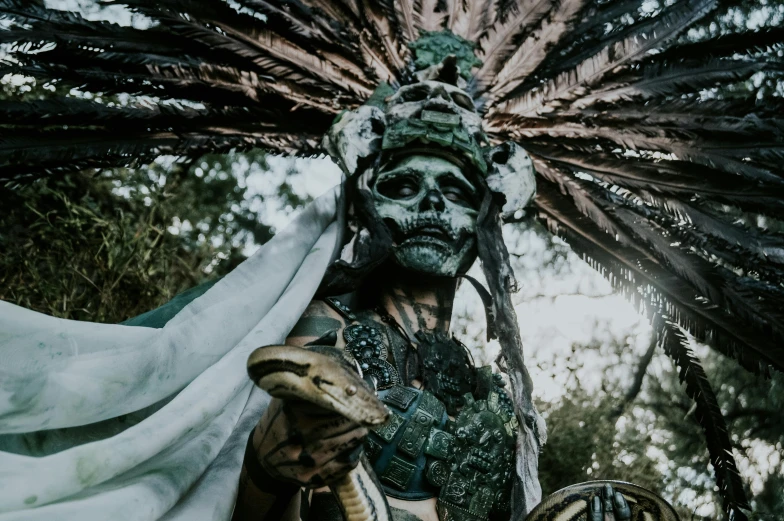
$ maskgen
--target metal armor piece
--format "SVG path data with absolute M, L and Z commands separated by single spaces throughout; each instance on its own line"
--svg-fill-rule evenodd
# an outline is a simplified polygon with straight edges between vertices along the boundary
M 395 386 L 379 393 L 379 397 L 390 409 L 391 419 L 386 425 L 375 428 L 368 436 L 365 447 L 367 455 L 388 496 L 406 500 L 421 500 L 437 496 L 437 509 L 440 521 L 486 521 L 492 513 L 507 514 L 510 508 L 512 478 L 514 470 L 514 442 L 518 423 L 508 405 L 502 398 L 503 391 L 494 385 L 484 400 L 476 400 L 468 393 L 463 398 L 464 406 L 455 420 L 449 420 L 443 404 L 432 393 L 402 386 Z
M 452 416 L 456 415 L 464 402 L 464 394 L 473 392 L 476 382 L 475 370 L 471 363 L 464 346 L 454 339 L 440 332 L 430 334 L 419 331 L 416 335 L 419 353 L 423 366 L 423 380 L 425 387 L 445 404 L 447 412 Z
M 337 298 L 333 297 L 328 297 L 324 299 L 324 302 L 337 312 L 344 318 L 350 321 L 355 321 L 357 318 L 348 306 L 341 301 Z
M 441 521 L 487 521 L 493 513 L 506 514 L 510 508 L 516 430 L 518 426 L 510 399 L 503 389 L 504 381 L 487 366 L 475 368 L 464 345 L 443 333 L 416 333 L 417 350 L 423 365 L 421 377 L 426 391 L 400 385 L 397 370 L 385 359 L 389 354 L 391 337 L 388 329 L 362 314 L 359 321 L 344 328 L 345 352 L 356 359 L 365 373 L 372 364 L 385 363 L 395 379 L 377 379 L 378 396 L 390 412 L 389 421 L 372 429 L 365 441 L 365 454 L 387 496 L 413 501 L 438 497 L 436 507 Z
M 446 458 L 446 454 L 433 449 L 437 444 L 432 441 L 434 432 L 442 432 L 448 419 L 443 404 L 430 393 L 399 385 L 378 393 L 379 397 L 390 410 L 390 421 L 385 425 L 375 428 L 367 437 L 365 447 L 366 454 L 382 484 L 386 494 L 392 497 L 408 500 L 421 500 L 438 496 L 439 487 L 426 477 L 425 470 L 435 457 Z
M 366 324 L 354 324 L 345 328 L 343 334 L 346 344 L 345 349 L 351 353 L 358 360 L 368 358 L 380 358 L 386 360 L 388 351 L 385 340 L 380 330 L 376 327 Z
M 581 521 L 590 518 L 591 500 L 595 497 L 601 497 L 603 487 L 608 484 L 618 493 L 622 494 L 630 508 L 629 516 L 625 519 L 651 521 L 680 521 L 679 517 L 671 505 L 662 498 L 648 490 L 633 484 L 617 481 L 601 480 L 572 485 L 558 491 L 548 496 L 526 516 L 526 521 Z
M 491 391 L 486 399 L 475 401 L 469 393 L 465 397 L 465 404 L 452 427 L 454 434 L 454 444 L 448 461 L 449 471 L 444 485 L 441 489 L 437 503 L 437 512 L 441 521 L 480 521 L 488 519 L 491 513 L 509 513 L 514 465 L 515 435 L 518 424 L 514 416 L 510 416 L 502 405 L 499 393 Z
M 346 344 L 345 351 L 351 355 L 357 362 L 365 378 L 371 378 L 375 390 L 384 390 L 400 383 L 400 379 L 397 371 L 394 366 L 387 361 L 388 352 L 387 339 L 378 327 L 369 323 L 361 323 L 348 326 L 344 329 L 343 334 Z
M 386 129 L 383 136 L 382 149 L 386 151 L 432 144 L 447 150 L 467 163 L 471 165 L 483 175 L 487 173 L 487 165 L 481 148 L 486 139 L 481 126 L 481 118 L 474 106 L 473 101 L 469 94 L 455 86 L 439 81 L 422 81 L 414 84 L 401 87 L 399 91 L 389 98 L 386 114 Z

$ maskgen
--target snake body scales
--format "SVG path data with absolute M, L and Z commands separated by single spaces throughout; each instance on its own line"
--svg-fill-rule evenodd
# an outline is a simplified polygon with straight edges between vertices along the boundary
M 299 347 L 282 345 L 258 348 L 248 358 L 248 373 L 257 386 L 267 391 L 271 396 L 283 399 L 304 400 L 339 414 L 363 426 L 374 427 L 385 423 L 390 414 L 383 404 L 336 351 L 334 356 Z M 338 499 L 346 521 L 392 521 L 392 516 L 383 491 L 367 459 L 363 455 L 358 465 L 343 478 L 330 485 L 330 489 Z

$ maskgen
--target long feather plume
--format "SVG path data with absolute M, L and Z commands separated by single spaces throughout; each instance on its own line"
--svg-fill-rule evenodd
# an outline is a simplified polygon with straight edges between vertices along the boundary
M 488 85 L 500 81 L 500 77 L 496 79 L 496 75 L 502 63 L 506 62 L 506 68 L 510 63 L 508 57 L 516 52 L 515 39 L 531 32 L 531 28 L 536 24 L 541 22 L 553 7 L 553 2 L 549 0 L 519 0 L 514 2 L 509 6 L 504 6 L 504 12 L 499 14 L 499 19 L 487 29 L 486 34 L 480 39 L 478 56 L 483 62 L 479 69 L 474 76 L 474 82 L 478 87 L 478 92 L 482 92 Z M 566 9 L 576 11 L 582 3 L 578 0 L 566 0 L 559 5 L 558 12 L 563 11 L 564 5 L 575 6 Z M 559 16 L 555 14 L 553 23 L 558 23 Z M 546 29 L 539 28 L 538 33 L 547 33 Z M 539 39 L 534 34 L 527 38 Z
M 742 482 L 732 454 L 732 446 L 725 421 L 711 385 L 699 360 L 689 346 L 689 342 L 676 325 L 665 321 L 663 337 L 661 341 L 665 351 L 674 361 L 680 369 L 679 373 L 680 381 L 686 384 L 686 392 L 696 403 L 696 416 L 705 433 L 712 466 L 713 466 L 724 508 L 730 519 L 744 521 L 748 518 L 741 509 L 751 509 L 746 499 Z
M 623 40 L 608 45 L 570 71 L 565 72 L 549 82 L 541 89 L 527 94 L 519 98 L 504 102 L 498 106 L 497 111 L 523 116 L 534 117 L 553 110 L 557 106 L 585 94 L 590 87 L 594 86 L 608 73 L 623 64 L 640 59 L 650 50 L 663 47 L 693 23 L 703 17 L 715 7 L 716 0 L 681 0 L 673 10 L 662 13 L 656 24 L 646 28 L 648 33 L 637 34 L 633 32 Z
M 413 0 L 395 0 L 394 3 L 395 12 L 403 34 L 405 40 L 411 42 L 416 40 L 419 35 L 419 31 L 417 27 L 417 15 L 415 12 L 415 6 Z

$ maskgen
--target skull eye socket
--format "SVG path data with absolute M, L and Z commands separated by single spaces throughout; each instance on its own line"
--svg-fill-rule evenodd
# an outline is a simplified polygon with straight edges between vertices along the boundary
M 455 184 L 447 183 L 449 184 L 442 184 L 440 188 L 444 198 L 458 205 L 468 207 L 472 207 L 472 199 L 468 193 L 459 186 Z
M 413 102 L 425 100 L 428 96 L 429 90 L 427 87 L 421 86 L 414 86 L 400 93 L 400 100 L 404 102 Z
M 409 199 L 415 196 L 419 193 L 419 187 L 413 178 L 406 176 L 401 176 L 379 181 L 376 188 L 379 193 L 387 198 L 400 200 L 403 199 Z
M 467 110 L 474 111 L 475 107 L 472 99 L 468 96 L 462 93 L 458 92 L 454 92 L 452 95 L 452 101 L 460 107 Z

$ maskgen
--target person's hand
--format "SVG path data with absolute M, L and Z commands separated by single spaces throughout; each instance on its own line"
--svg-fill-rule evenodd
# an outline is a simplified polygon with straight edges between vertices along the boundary
M 621 493 L 615 491 L 610 484 L 605 484 L 601 495 L 595 495 L 589 503 L 588 516 L 588 521 L 626 521 L 631 519 L 631 510 L 627 502 Z
M 367 429 L 337 414 L 303 401 L 273 399 L 258 424 L 254 438 L 254 449 L 261 465 L 272 478 L 308 487 L 318 487 L 327 485 L 343 477 L 356 467 L 360 457 L 364 438 L 367 434 Z

